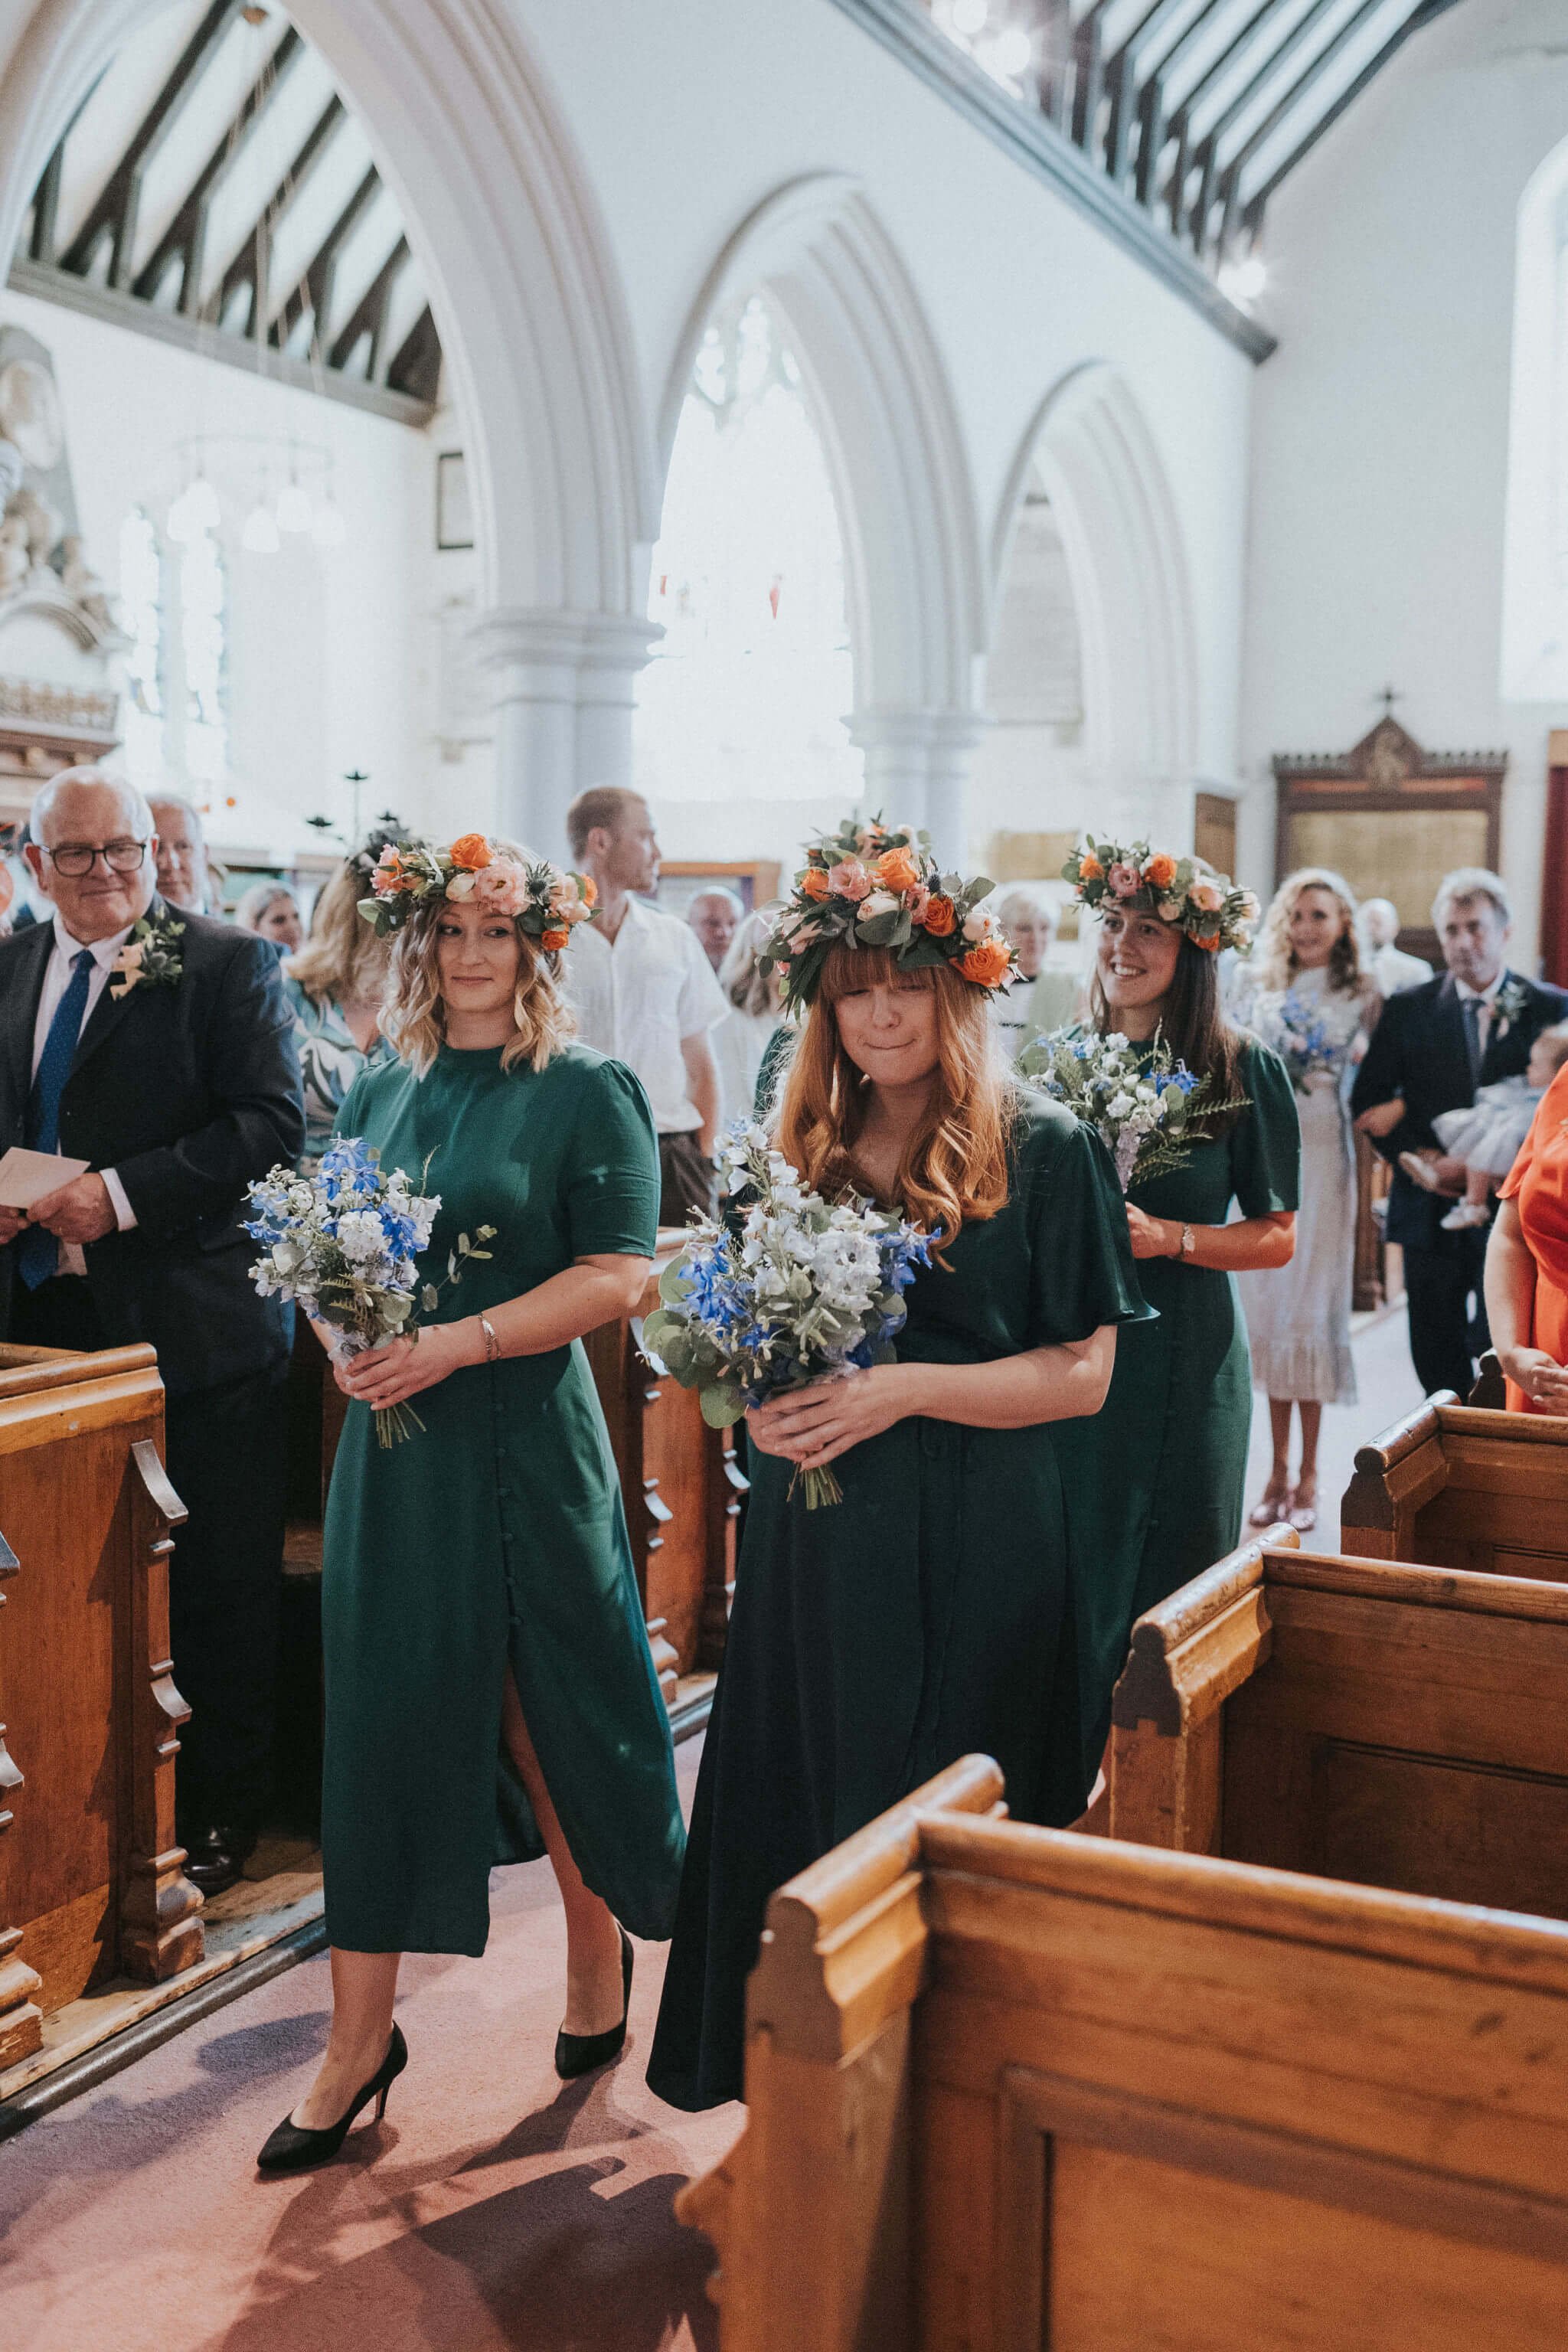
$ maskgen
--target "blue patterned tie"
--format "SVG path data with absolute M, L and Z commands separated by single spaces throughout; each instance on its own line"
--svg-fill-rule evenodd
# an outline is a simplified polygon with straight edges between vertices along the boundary
M 72 976 L 53 1015 L 28 1100 L 25 1134 L 26 1148 L 53 1154 L 58 1149 L 60 1106 L 86 1012 L 93 958 L 90 950 L 82 949 L 72 958 Z M 58 1270 L 59 1244 L 57 1237 L 45 1229 L 30 1227 L 19 1237 L 17 1266 L 28 1289 L 36 1289 Z
M 1483 1057 L 1483 1051 L 1479 1029 L 1480 1000 L 1473 995 L 1462 1000 L 1472 1087 L 1478 1083 Z

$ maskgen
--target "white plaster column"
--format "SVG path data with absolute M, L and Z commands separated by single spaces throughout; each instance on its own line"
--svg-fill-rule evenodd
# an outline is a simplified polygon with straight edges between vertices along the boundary
M 881 709 L 852 713 L 847 722 L 852 741 L 864 751 L 864 801 L 868 811 L 879 812 L 890 822 L 929 830 L 936 856 L 945 865 L 963 865 L 969 855 L 969 785 L 974 753 L 987 722 L 980 713 L 946 710 Z
M 490 677 L 495 695 L 497 823 L 540 855 L 561 860 L 567 856 L 565 814 L 574 797 L 592 785 L 632 786 L 632 719 L 637 679 L 662 630 L 655 623 L 628 616 L 545 609 L 497 608 L 479 616 L 471 628 L 476 661 Z

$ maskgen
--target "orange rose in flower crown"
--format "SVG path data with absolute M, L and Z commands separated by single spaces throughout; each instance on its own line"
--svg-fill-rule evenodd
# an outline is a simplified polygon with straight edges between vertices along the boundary
M 1146 841 L 1127 845 L 1092 840 L 1066 861 L 1061 875 L 1073 887 L 1080 904 L 1096 912 L 1106 903 L 1133 912 L 1153 912 L 1161 920 L 1181 928 L 1198 948 L 1214 954 L 1229 948 L 1247 955 L 1260 915 L 1259 902 L 1251 891 L 1237 887 L 1227 876 L 1216 874 L 1199 859 L 1152 849 Z
M 460 835 L 447 847 L 409 838 L 384 845 L 371 873 L 372 897 L 359 901 L 359 910 L 382 938 L 403 929 L 416 908 L 438 899 L 453 903 L 469 902 L 486 913 L 513 918 L 521 931 L 546 952 L 558 952 L 567 945 L 573 927 L 592 917 L 597 891 L 592 879 L 529 856 L 512 845 L 475 832 Z
M 851 820 L 807 845 L 805 865 L 796 875 L 793 895 L 758 961 L 763 973 L 777 971 L 785 1003 L 792 1008 L 809 1003 L 816 993 L 826 957 L 836 945 L 886 950 L 902 971 L 949 965 L 973 985 L 993 992 L 1019 977 L 1015 951 L 982 903 L 995 887 L 987 877 L 941 873 L 926 833 Z

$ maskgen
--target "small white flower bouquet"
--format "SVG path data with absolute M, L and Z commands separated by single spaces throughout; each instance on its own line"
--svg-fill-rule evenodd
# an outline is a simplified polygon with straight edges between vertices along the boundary
M 903 1293 L 930 1255 L 931 1238 L 920 1228 L 858 1199 L 831 1204 L 807 1187 L 760 1128 L 742 1122 L 721 1138 L 719 1152 L 730 1209 L 721 1219 L 695 1219 L 689 1243 L 660 1277 L 661 1306 L 644 1324 L 645 1349 L 683 1387 L 699 1391 L 703 1418 L 715 1428 L 739 1422 L 748 1408 L 817 1381 L 892 1360 L 892 1339 L 907 1319 Z M 830 1469 L 804 1473 L 805 1500 L 810 1509 L 843 1499 L 841 1487 Z
M 419 1281 L 416 1262 L 428 1244 L 441 1197 L 413 1192 L 403 1171 L 383 1171 L 377 1152 L 357 1139 L 336 1139 L 308 1176 L 280 1164 L 248 1189 L 253 1218 L 244 1228 L 265 1250 L 251 1272 L 259 1293 L 296 1302 L 321 1326 L 331 1327 L 332 1358 L 339 1363 L 417 1329 L 419 1311 L 433 1312 L 444 1286 L 459 1281 L 464 1262 L 489 1258 L 491 1252 L 475 1244 L 493 1239 L 496 1228 L 481 1224 L 475 1236 L 460 1235 L 442 1282 Z M 400 1404 L 375 1412 L 377 1440 L 384 1449 L 425 1427 L 409 1404 Z
M 1142 1060 L 1143 1048 L 1119 1033 L 1075 1034 L 1064 1030 L 1036 1040 L 1017 1056 L 1017 1073 L 1070 1108 L 1082 1122 L 1095 1129 L 1110 1150 L 1122 1191 L 1184 1165 L 1192 1145 L 1212 1139 L 1201 1118 L 1248 1107 L 1246 1097 L 1224 1103 L 1214 1102 L 1212 1080 L 1194 1076 L 1157 1033 L 1148 1062 Z

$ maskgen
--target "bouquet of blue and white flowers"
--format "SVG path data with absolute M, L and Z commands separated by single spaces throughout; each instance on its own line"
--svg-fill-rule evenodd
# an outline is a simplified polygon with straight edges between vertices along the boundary
M 489 1258 L 489 1250 L 475 1245 L 493 1239 L 496 1229 L 486 1224 L 459 1236 L 442 1281 L 419 1281 L 416 1262 L 428 1244 L 441 1196 L 413 1192 L 403 1171 L 383 1171 L 377 1152 L 356 1138 L 336 1138 L 308 1175 L 279 1164 L 248 1188 L 253 1218 L 244 1229 L 265 1248 L 251 1274 L 262 1297 L 277 1296 L 300 1305 L 318 1326 L 331 1328 L 330 1353 L 339 1363 L 417 1328 L 420 1310 L 433 1312 L 447 1284 L 459 1282 L 464 1261 Z M 425 1425 L 408 1404 L 376 1411 L 377 1441 L 386 1448 Z
M 1157 1032 L 1146 1061 L 1143 1045 L 1119 1033 L 1077 1034 L 1064 1030 L 1036 1040 L 1017 1056 L 1016 1072 L 1071 1108 L 1082 1122 L 1095 1129 L 1110 1150 L 1122 1191 L 1184 1165 L 1192 1145 L 1212 1139 L 1201 1118 L 1248 1107 L 1246 1097 L 1216 1103 L 1210 1077 L 1196 1077 Z
M 921 1228 L 858 1198 L 831 1204 L 807 1187 L 759 1127 L 739 1122 L 721 1139 L 721 1189 L 731 1203 L 726 1216 L 694 1220 L 689 1241 L 660 1277 L 661 1307 L 644 1323 L 644 1348 L 681 1386 L 698 1391 L 704 1420 L 721 1429 L 740 1420 L 748 1408 L 819 1380 L 892 1360 L 892 1340 L 907 1320 L 903 1292 L 930 1257 L 931 1237 Z M 811 1509 L 843 1499 L 837 1478 L 825 1467 L 804 1473 L 805 1500 Z
M 1338 1076 L 1345 1066 L 1350 1038 L 1337 1038 L 1320 1008 L 1292 988 L 1288 991 L 1263 1026 L 1266 1038 L 1285 1063 L 1297 1093 L 1308 1093 L 1311 1078 L 1321 1073 Z

